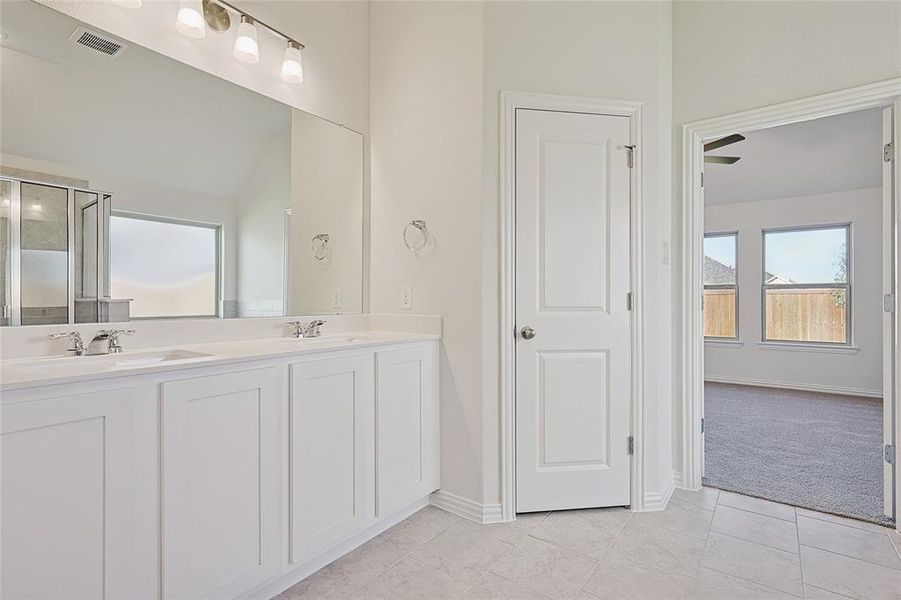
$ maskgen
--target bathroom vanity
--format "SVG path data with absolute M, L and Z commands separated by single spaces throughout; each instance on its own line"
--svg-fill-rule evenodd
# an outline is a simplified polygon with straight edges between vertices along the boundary
M 2 383 L 2 592 L 4 597 L 129 598 L 270 597 L 427 504 L 429 494 L 438 488 L 438 336 L 367 331 L 308 339 L 278 338 L 127 351 L 116 355 L 5 360 L 0 363 Z

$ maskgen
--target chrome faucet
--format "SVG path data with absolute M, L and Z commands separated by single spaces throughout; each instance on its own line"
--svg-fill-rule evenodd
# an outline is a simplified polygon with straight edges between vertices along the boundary
M 75 331 L 70 332 L 61 332 L 48 335 L 50 339 L 59 339 L 68 338 L 72 345 L 66 351 L 72 354 L 72 356 L 83 356 L 86 352 L 82 338 L 79 332 Z
M 102 330 L 97 333 L 88 345 L 87 350 L 87 355 L 117 354 L 123 351 L 119 338 L 120 335 L 133 335 L 136 330 L 123 330 L 113 329 L 111 330 Z
M 320 327 L 326 324 L 325 320 L 316 319 L 307 324 L 305 324 L 300 321 L 291 321 L 286 324 L 294 329 L 294 330 L 292 335 L 296 338 L 310 338 L 319 337 L 321 334 Z

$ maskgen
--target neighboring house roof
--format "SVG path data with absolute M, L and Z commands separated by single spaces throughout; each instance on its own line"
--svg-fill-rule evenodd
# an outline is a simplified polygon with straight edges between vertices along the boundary
M 706 255 L 704 257 L 704 283 L 708 285 L 727 284 L 732 284 L 736 282 L 735 275 L 735 269 L 724 264 Z
M 704 283 L 707 285 L 732 284 L 736 282 L 735 277 L 735 269 L 716 260 L 706 255 L 704 257 Z M 789 284 L 794 283 L 790 280 L 768 272 L 766 274 L 766 284 Z

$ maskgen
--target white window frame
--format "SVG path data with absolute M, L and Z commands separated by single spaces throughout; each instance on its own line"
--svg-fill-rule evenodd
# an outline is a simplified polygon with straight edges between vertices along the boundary
M 851 347 L 853 338 L 852 307 L 852 255 L 851 251 L 852 235 L 852 224 L 848 222 L 767 228 L 761 229 L 761 342 L 770 345 L 793 345 L 839 347 Z M 774 284 L 767 284 L 766 237 L 768 233 L 796 233 L 829 229 L 845 229 L 846 279 L 844 283 L 833 282 L 813 283 Z M 845 341 L 841 342 L 771 339 L 767 337 L 767 308 L 766 303 L 768 290 L 790 290 L 793 289 L 842 289 L 845 293 Z
M 704 335 L 704 340 L 713 342 L 720 341 L 740 341 L 739 282 L 739 231 L 724 231 L 722 232 L 712 232 L 703 234 L 705 242 L 709 238 L 734 237 L 735 253 L 734 259 L 735 263 L 734 269 L 735 275 L 733 284 L 707 284 L 702 281 L 704 293 L 709 289 L 713 290 L 720 289 L 733 289 L 735 294 L 735 331 L 734 336 L 730 337 L 726 336 L 710 336 Z M 703 255 L 703 246 L 702 248 L 702 257 Z
M 195 315 L 155 316 L 131 317 L 130 320 L 135 321 L 170 320 L 223 318 L 223 266 L 224 236 L 222 224 L 197 221 L 129 211 L 113 210 L 110 216 L 139 220 L 188 226 L 200 228 L 211 229 L 215 231 L 215 297 L 214 301 L 215 313 L 211 314 Z M 110 271 L 110 281 L 113 275 Z

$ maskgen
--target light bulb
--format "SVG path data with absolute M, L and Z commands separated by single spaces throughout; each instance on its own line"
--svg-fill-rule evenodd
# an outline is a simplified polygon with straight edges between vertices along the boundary
M 260 58 L 257 40 L 257 31 L 252 19 L 246 15 L 242 15 L 240 23 L 237 29 L 237 35 L 234 46 L 233 53 L 234 57 L 239 60 L 246 63 L 258 63 Z
M 202 0 L 181 0 L 178 11 L 176 21 L 176 29 L 181 33 L 189 37 L 197 39 L 206 37 L 206 26 L 203 14 Z
M 117 3 L 124 7 L 128 8 L 132 8 L 134 9 L 142 7 L 142 0 L 113 0 Z
M 303 70 L 301 48 L 300 44 L 289 40 L 285 53 L 281 69 L 281 77 L 285 82 L 298 84 L 303 82 Z

